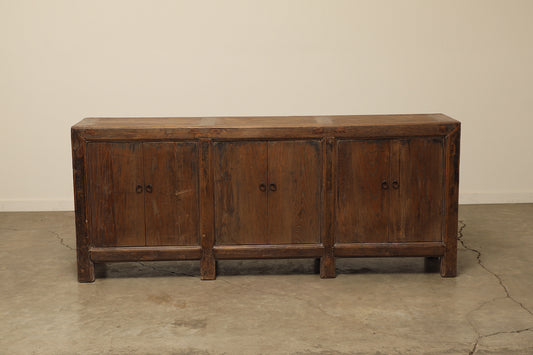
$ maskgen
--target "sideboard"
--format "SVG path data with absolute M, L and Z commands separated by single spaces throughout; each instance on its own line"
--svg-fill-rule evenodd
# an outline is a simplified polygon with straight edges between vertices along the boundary
M 327 278 L 336 277 L 335 262 L 336 257 L 384 257 L 399 256 L 440 258 L 440 272 L 443 277 L 454 277 L 457 272 L 457 238 L 460 122 L 441 114 L 403 115 L 260 117 L 130 118 L 86 118 L 71 128 L 74 184 L 78 277 L 79 282 L 94 282 L 94 263 L 159 260 L 200 260 L 201 279 L 216 279 L 216 260 L 229 259 L 285 258 L 320 258 L 320 277 Z

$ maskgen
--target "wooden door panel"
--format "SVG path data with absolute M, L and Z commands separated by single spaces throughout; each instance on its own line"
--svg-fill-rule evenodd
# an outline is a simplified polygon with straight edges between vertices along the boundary
M 155 142 L 153 143 L 143 143 L 144 161 L 145 196 L 146 245 L 152 246 L 177 245 L 199 245 L 199 235 L 198 226 L 199 220 L 198 197 L 198 161 L 197 144 L 193 142 Z
M 442 241 L 442 223 L 444 192 L 444 177 L 443 173 L 444 159 L 443 142 L 441 138 L 413 138 L 406 140 L 397 140 L 393 147 L 394 155 L 398 156 L 397 164 L 392 166 L 392 179 L 398 181 L 398 188 L 391 189 L 391 218 L 392 230 L 389 238 L 391 242 L 438 241 Z
M 88 143 L 87 148 L 88 207 L 90 232 L 96 246 L 145 246 L 144 199 L 142 191 L 136 192 L 137 186 L 143 186 L 143 156 L 141 143 Z
M 267 148 L 267 142 L 218 142 L 214 143 L 214 166 L 215 234 L 215 243 L 219 245 L 238 244 L 267 244 Z
M 341 243 L 378 242 L 388 242 L 390 195 L 388 189 L 383 189 L 382 183 L 390 180 L 390 140 L 360 140 L 358 141 L 339 141 L 337 151 L 337 192 L 336 215 L 336 241 Z
M 273 141 L 268 143 L 268 182 L 269 186 L 268 197 L 268 244 L 295 243 L 319 243 L 321 227 L 320 219 L 321 213 L 322 167 L 321 146 L 320 141 Z

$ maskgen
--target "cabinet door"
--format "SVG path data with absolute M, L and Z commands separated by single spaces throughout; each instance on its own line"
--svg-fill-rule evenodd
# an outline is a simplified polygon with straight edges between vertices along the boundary
M 144 196 L 142 192 L 143 184 L 143 156 L 141 143 L 88 143 L 87 148 L 88 213 L 89 217 L 89 230 L 95 246 L 145 246 L 144 201 Z
M 443 140 L 439 138 L 411 138 L 406 140 L 397 140 L 393 141 L 392 153 L 394 157 L 392 163 L 391 215 L 392 229 L 389 240 L 393 242 L 442 241 L 444 190 L 444 159 Z M 399 184 L 394 184 L 395 179 Z
M 267 142 L 215 142 L 214 147 L 214 168 L 215 232 L 215 242 L 220 245 L 235 244 L 267 244 Z
M 322 164 L 321 157 L 321 145 L 319 141 L 273 141 L 268 143 L 268 240 L 269 244 L 292 243 L 320 243 L 321 217 L 321 188 L 322 184 L 321 171 Z
M 337 151 L 337 181 L 336 226 L 336 241 L 342 243 L 375 242 L 388 242 L 389 222 L 390 195 L 389 191 L 383 183 L 389 181 L 390 173 L 390 140 L 360 140 L 358 141 L 339 141 Z
M 143 143 L 144 161 L 145 199 L 146 245 L 153 246 L 176 245 L 199 245 L 198 223 L 199 219 L 198 212 L 198 160 L 196 143 L 190 142 L 155 142 L 153 143 Z

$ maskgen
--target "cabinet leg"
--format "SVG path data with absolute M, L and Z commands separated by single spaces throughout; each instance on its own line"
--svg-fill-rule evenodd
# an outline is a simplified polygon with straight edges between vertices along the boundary
M 78 282 L 82 283 L 93 282 L 95 281 L 95 276 L 94 263 L 87 257 L 81 258 L 83 257 L 78 257 L 78 263 L 77 267 L 78 275 Z
M 331 255 L 327 255 L 320 258 L 320 277 L 323 278 L 335 278 L 336 276 L 336 272 L 335 257 Z
M 454 252 L 449 252 L 445 253 L 445 255 L 441 257 L 440 272 L 441 276 L 444 277 L 453 277 L 457 276 L 457 257 L 456 250 L 454 254 Z
M 211 253 L 211 255 L 204 255 L 201 260 L 201 279 L 204 280 L 215 280 L 216 278 L 216 262 L 214 257 Z

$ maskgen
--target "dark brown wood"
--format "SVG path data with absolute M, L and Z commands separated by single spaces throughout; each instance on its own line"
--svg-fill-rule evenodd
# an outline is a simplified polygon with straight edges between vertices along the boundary
M 455 276 L 457 272 L 457 221 L 460 123 L 442 114 L 414 115 L 272 117 L 138 118 L 88 118 L 72 127 L 72 145 L 76 214 L 78 277 L 80 282 L 94 281 L 94 262 L 153 260 L 201 260 L 201 279 L 216 279 L 216 259 L 272 258 L 320 258 L 320 277 L 335 277 L 335 257 L 402 256 L 441 257 L 441 276 Z
M 406 137 L 413 136 L 444 136 L 455 128 L 458 122 L 442 114 L 409 114 L 405 115 L 316 116 L 264 117 L 195 117 L 173 118 L 86 118 L 74 127 L 79 130 L 85 140 L 121 140 L 125 141 L 140 140 L 183 140 L 207 137 L 214 139 L 262 139 L 266 137 L 274 139 L 313 138 L 333 137 L 340 138 Z
M 445 142 L 446 147 L 445 164 L 446 183 L 445 184 L 444 241 L 446 248 L 445 253 L 441 260 L 440 274 L 444 277 L 455 277 L 457 274 L 457 245 L 458 223 L 458 204 L 459 182 L 460 146 L 460 124 L 446 139 Z
M 214 253 L 216 259 L 261 259 L 284 258 L 314 258 L 324 255 L 323 246 L 319 244 L 297 244 L 295 245 L 222 245 L 224 246 L 215 245 L 213 249 Z
M 72 158 L 74 189 L 75 218 L 76 232 L 77 262 L 78 282 L 91 282 L 95 281 L 94 264 L 90 259 L 89 250 L 91 239 L 88 229 L 87 204 L 88 199 L 87 192 L 86 169 L 86 143 L 77 131 L 73 129 L 71 130 Z
M 110 143 L 101 142 L 87 144 L 87 163 L 89 223 L 89 229 L 94 246 L 145 246 L 144 192 L 139 192 L 137 185 L 144 186 L 143 169 L 143 148 L 141 143 Z
M 336 278 L 336 264 L 333 249 L 335 241 L 335 193 L 336 189 L 335 148 L 335 139 L 332 137 L 323 138 L 322 145 L 323 154 L 325 161 L 323 165 L 323 189 L 324 193 L 323 196 L 322 213 L 324 224 L 321 237 L 324 248 L 324 252 L 320 260 L 320 278 Z
M 90 249 L 90 256 L 92 261 L 97 262 L 115 262 L 138 261 L 160 261 L 183 260 L 199 260 L 202 254 L 202 250 L 200 246 L 181 246 L 177 247 L 173 246 L 159 246 L 157 247 L 94 247 Z
M 335 256 L 342 257 L 390 257 L 394 256 L 411 257 L 434 256 L 440 256 L 444 255 L 445 247 L 443 243 L 439 242 L 404 242 L 400 243 L 337 243 L 334 250 Z
M 444 164 L 443 138 L 421 138 L 412 138 L 407 140 L 393 141 L 391 155 L 395 157 L 390 161 L 393 166 L 391 177 L 391 184 L 396 181 L 395 187 L 391 187 L 391 206 L 390 210 L 391 230 L 388 240 L 392 242 L 441 241 L 442 237 L 444 198 L 444 172 L 442 168 Z
M 268 190 L 260 187 L 268 185 L 267 166 L 267 142 L 260 142 L 242 141 L 238 142 L 214 142 L 214 166 L 215 232 L 215 245 L 257 244 L 269 244 L 267 229 L 268 218 L 267 213 L 267 202 Z
M 268 238 L 268 244 L 320 243 L 320 235 L 321 227 L 320 223 L 321 205 L 322 158 L 320 141 L 273 141 L 268 143 L 268 180 L 269 190 L 267 194 L 268 206 L 267 214 Z
M 214 280 L 216 277 L 216 263 L 213 250 L 215 234 L 214 229 L 214 202 L 212 158 L 212 144 L 210 139 L 200 139 L 200 172 L 199 177 L 200 213 L 200 228 L 202 252 L 201 263 L 201 276 L 202 280 Z
M 157 142 L 155 143 L 143 143 L 145 195 L 144 204 L 146 227 L 146 246 L 158 246 L 171 245 L 175 246 L 188 245 L 199 245 L 198 169 L 197 142 Z
M 389 220 L 391 187 L 390 172 L 390 140 L 358 140 L 356 141 L 339 141 L 337 151 L 337 178 L 336 239 L 337 243 L 387 242 L 390 227 Z

